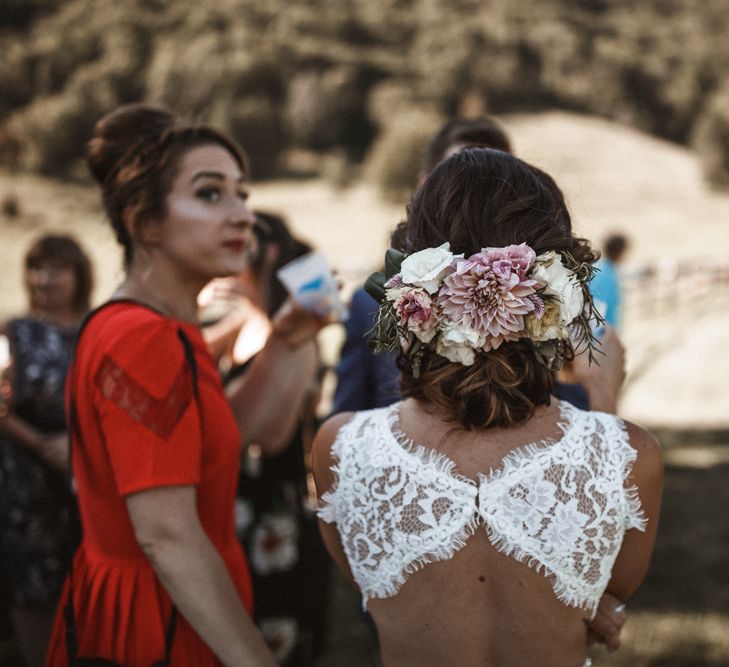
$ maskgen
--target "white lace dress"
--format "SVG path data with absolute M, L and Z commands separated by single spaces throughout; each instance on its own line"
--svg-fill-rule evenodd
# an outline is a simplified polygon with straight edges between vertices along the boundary
M 479 476 L 478 482 L 455 474 L 455 463 L 442 454 L 409 441 L 396 429 L 399 405 L 357 413 L 339 432 L 332 450 L 336 483 L 323 497 L 319 515 L 322 520 L 336 524 L 354 578 L 361 589 L 364 607 L 368 599 L 394 596 L 409 576 L 431 562 L 450 558 L 476 530 L 484 529 L 495 549 L 543 572 L 550 580 L 557 598 L 565 604 L 594 612 L 607 584 L 626 529 L 645 530 L 645 520 L 635 488 L 626 486 L 630 467 L 636 456 L 621 420 L 609 414 L 581 411 L 564 402 L 560 404 L 563 434 L 559 440 L 524 446 L 505 456 L 499 469 Z

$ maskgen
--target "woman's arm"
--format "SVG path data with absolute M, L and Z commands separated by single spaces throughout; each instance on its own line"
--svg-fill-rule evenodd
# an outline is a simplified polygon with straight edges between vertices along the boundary
M 236 308 L 220 320 L 214 324 L 207 326 L 203 329 L 203 336 L 207 346 L 208 350 L 217 364 L 224 355 L 232 350 L 241 329 L 246 322 L 247 314 L 243 308 Z
M 331 468 L 335 462 L 331 455 L 331 448 L 341 427 L 352 418 L 353 413 L 349 412 L 336 415 L 327 420 L 320 428 L 314 440 L 312 451 L 312 470 L 315 480 L 317 495 L 320 501 L 325 493 L 333 488 L 336 482 L 335 475 Z M 355 588 L 358 588 L 352 574 L 345 554 L 343 549 L 336 524 L 323 521 L 319 518 L 319 527 L 325 547 L 334 561 L 351 582 Z
M 5 358 L 0 359 L 0 433 L 29 450 L 54 467 L 62 471 L 66 470 L 68 466 L 68 449 L 67 434 L 63 432 L 48 434 L 42 432 L 20 417 L 13 413 L 12 406 L 12 370 L 8 347 L 7 330 L 7 322 L 1 322 L 0 327 L 0 336 L 3 340 Z
M 587 646 L 597 643 L 603 643 L 609 651 L 616 651 L 620 646 L 620 634 L 626 619 L 624 602 L 606 591 L 601 597 L 594 618 L 587 623 Z
M 572 363 L 571 367 L 575 382 L 585 387 L 589 398 L 590 410 L 617 414 L 619 397 L 625 378 L 625 350 L 616 332 L 612 327 L 605 325 L 604 332 L 595 356 L 595 363 L 590 363 L 588 354 L 584 352 L 577 356 Z
M 173 487 L 159 487 L 129 495 L 126 501 L 137 540 L 150 562 L 154 570 L 180 612 L 220 660 L 228 667 L 269 667 L 277 664 L 245 609 L 222 559 L 201 526 L 196 509 L 196 489 L 191 486 Z
M 68 447 L 67 434 L 63 432 L 51 434 L 43 433 L 10 411 L 0 418 L 0 433 L 18 443 L 35 454 L 58 470 L 65 471 L 68 466 Z
M 659 443 L 653 435 L 637 426 L 626 422 L 630 444 L 638 453 L 627 483 L 636 488 L 647 523 L 644 533 L 636 529 L 627 530 L 621 548 L 614 565 L 607 591 L 620 600 L 627 601 L 635 592 L 645 576 L 650 563 L 656 536 L 661 503 L 663 472 L 663 463 Z
M 226 392 L 245 443 L 255 442 L 261 446 L 265 455 L 271 456 L 281 452 L 291 439 L 317 371 L 318 357 L 316 345 L 313 340 L 292 350 L 285 342 L 271 338 L 243 375 L 231 382 Z
M 626 533 L 607 588 L 600 600 L 595 617 L 587 625 L 587 646 L 597 642 L 605 644 L 610 652 L 620 648 L 620 634 L 626 619 L 624 602 L 637 590 L 647 571 L 655 540 L 660 507 L 663 467 L 658 441 L 649 433 L 634 425 L 626 423 L 631 443 L 638 453 L 629 482 L 637 488 L 647 523 L 645 532 L 630 530 Z
M 249 369 L 229 385 L 226 392 L 245 442 L 255 442 L 261 445 L 265 454 L 274 455 L 282 450 L 290 439 L 317 370 L 318 356 L 314 335 L 327 323 L 287 301 L 273 320 L 273 331 L 266 344 L 253 360 Z

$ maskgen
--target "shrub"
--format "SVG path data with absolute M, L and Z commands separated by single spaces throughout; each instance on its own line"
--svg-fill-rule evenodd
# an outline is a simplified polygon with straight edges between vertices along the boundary
M 21 213 L 21 209 L 20 202 L 16 194 L 11 193 L 4 196 L 1 203 L 0 208 L 4 217 L 11 219 L 14 219 L 19 217 Z
M 277 174 L 280 154 L 285 142 L 282 129 L 282 122 L 279 109 L 275 102 L 264 96 L 250 96 L 233 100 L 229 103 L 227 127 L 232 135 L 237 139 L 244 148 L 250 159 L 251 174 L 254 179 L 266 179 Z
M 729 86 L 726 86 L 713 96 L 706 110 L 698 120 L 693 138 L 693 144 L 699 154 L 705 178 L 713 186 L 720 189 L 729 189 Z
M 73 84 L 65 91 L 56 95 L 39 98 L 11 118 L 10 125 L 24 146 L 23 161 L 25 167 L 50 175 L 65 178 L 75 173 L 75 162 L 84 156 L 86 143 L 98 118 L 118 104 L 120 100 L 114 85 L 113 78 L 104 74 L 105 64 L 97 64 L 78 72 Z
M 418 176 L 422 169 L 427 146 L 431 138 L 442 124 L 443 118 L 433 111 L 412 109 L 395 116 L 376 140 L 367 156 L 364 169 L 366 178 L 377 185 L 385 197 L 395 202 L 402 202 L 408 199 L 416 184 Z
M 311 70 L 295 75 L 289 86 L 284 117 L 288 133 L 295 144 L 305 148 L 325 150 L 341 144 L 346 148 L 362 149 L 368 144 L 372 133 L 372 128 L 365 112 L 366 88 L 357 69 L 350 66 L 335 66 L 321 71 Z
M 367 100 L 367 110 L 368 116 L 378 127 L 385 127 L 393 117 L 412 108 L 414 97 L 413 92 L 408 84 L 399 79 L 390 79 L 375 86 L 370 90 Z
M 0 40 L 0 52 L 2 56 L 0 60 L 0 117 L 4 116 L 14 109 L 21 107 L 31 101 L 36 93 L 33 86 L 30 59 L 22 40 L 6 38 Z
M 172 37 L 160 40 L 156 46 L 151 62 L 147 69 L 146 88 L 154 101 L 171 108 L 185 116 L 194 118 L 206 114 L 211 108 L 216 92 L 222 92 L 220 85 L 224 70 L 224 60 L 218 50 L 219 36 L 212 31 L 198 35 L 188 42 L 185 49 L 181 51 L 177 40 Z M 201 63 L 205 63 L 206 73 L 201 75 Z
M 20 29 L 24 28 L 32 22 L 36 17 L 44 12 L 54 11 L 60 0 L 3 0 L 0 4 L 0 24 L 6 29 Z

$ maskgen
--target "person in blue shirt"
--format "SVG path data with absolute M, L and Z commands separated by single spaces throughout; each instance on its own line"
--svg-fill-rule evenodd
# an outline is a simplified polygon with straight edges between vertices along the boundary
M 596 305 L 609 325 L 617 329 L 621 327 L 622 317 L 622 296 L 618 269 L 618 265 L 624 257 L 627 250 L 628 244 L 626 237 L 621 234 L 613 234 L 605 241 L 603 257 L 596 264 L 598 271 L 590 284 L 590 289 Z

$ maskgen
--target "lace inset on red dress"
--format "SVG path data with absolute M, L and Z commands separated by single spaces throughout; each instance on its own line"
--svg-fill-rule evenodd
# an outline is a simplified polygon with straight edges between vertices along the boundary
M 162 398 L 154 397 L 140 384 L 135 380 L 109 356 L 104 355 L 95 377 L 95 382 L 104 397 L 109 400 L 135 420 L 164 440 L 168 438 L 183 415 L 192 398 L 192 373 L 186 365 L 182 365 L 166 396 Z

